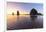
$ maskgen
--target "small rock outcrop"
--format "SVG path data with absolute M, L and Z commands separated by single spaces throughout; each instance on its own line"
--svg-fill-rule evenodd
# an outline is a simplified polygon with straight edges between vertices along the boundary
M 17 15 L 19 15 L 19 11 L 17 9 Z

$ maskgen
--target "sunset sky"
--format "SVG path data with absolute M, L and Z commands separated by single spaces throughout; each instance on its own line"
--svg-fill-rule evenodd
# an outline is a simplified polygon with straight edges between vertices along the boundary
M 35 8 L 38 12 L 39 13 L 43 13 L 43 4 L 39 3 L 27 3 L 15 2 L 7 2 L 7 14 L 12 14 L 13 11 L 16 15 L 17 14 L 17 10 L 19 10 L 20 14 L 29 14 L 32 8 Z

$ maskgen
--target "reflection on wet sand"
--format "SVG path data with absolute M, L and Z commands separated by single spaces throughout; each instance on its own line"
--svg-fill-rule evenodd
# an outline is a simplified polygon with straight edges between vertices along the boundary
M 43 27 L 43 19 L 42 16 L 31 16 L 31 15 L 14 15 L 14 16 L 12 16 L 13 18 L 11 18 L 12 19 L 12 21 L 10 19 L 8 19 L 8 21 L 7 21 L 8 23 L 7 24 L 9 24 L 7 25 L 8 27 L 7 27 L 8 30 L 14 30 L 14 29 L 31 29 L 31 28 L 42 28 Z M 9 18 L 10 18 L 10 17 Z
M 31 24 L 32 22 L 32 28 L 42 28 L 44 26 L 42 25 L 38 22 L 36 21 L 38 21 L 37 16 L 31 16 L 31 22 L 32 20 Z M 40 20 L 39 19 L 39 21 L 40 21 Z

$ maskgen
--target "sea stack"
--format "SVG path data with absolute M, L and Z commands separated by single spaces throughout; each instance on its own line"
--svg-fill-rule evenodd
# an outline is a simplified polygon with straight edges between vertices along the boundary
M 12 15 L 14 15 L 14 12 L 12 12 Z
M 19 15 L 19 11 L 17 9 L 17 15 Z
M 33 8 L 30 12 L 30 15 L 37 15 L 37 13 L 38 13 L 36 9 Z

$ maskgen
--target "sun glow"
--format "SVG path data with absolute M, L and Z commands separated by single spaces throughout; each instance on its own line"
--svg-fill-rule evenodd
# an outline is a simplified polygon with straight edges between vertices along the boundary
M 17 9 L 13 9 L 9 8 L 11 9 L 8 8 L 7 10 L 7 14 L 12 14 L 13 11 L 15 15 L 16 13 L 17 15 Z M 29 13 L 25 11 L 19 10 L 19 13 L 22 14 L 29 14 Z

